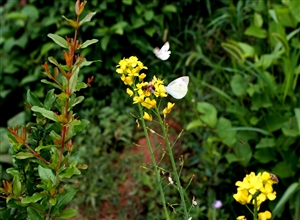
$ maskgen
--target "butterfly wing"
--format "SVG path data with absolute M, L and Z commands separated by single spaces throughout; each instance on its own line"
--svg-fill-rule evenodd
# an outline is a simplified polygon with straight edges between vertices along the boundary
M 153 51 L 156 56 L 162 60 L 167 60 L 170 56 L 171 52 L 169 50 L 170 47 L 168 42 L 166 42 L 162 47 L 161 49 L 160 49 L 156 47 Z
M 188 76 L 185 76 L 178 78 L 173 81 L 169 84 L 165 88 L 168 94 L 169 94 L 176 99 L 180 99 L 184 97 L 187 93 L 188 89 L 189 78 Z

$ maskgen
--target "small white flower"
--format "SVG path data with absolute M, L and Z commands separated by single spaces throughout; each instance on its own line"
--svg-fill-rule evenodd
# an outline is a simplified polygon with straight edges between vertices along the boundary
M 170 183 L 170 184 L 174 184 L 174 183 L 171 177 L 169 175 L 168 180 Z
M 197 205 L 197 201 L 195 200 L 195 196 L 193 196 L 192 202 L 192 206 L 195 207 Z

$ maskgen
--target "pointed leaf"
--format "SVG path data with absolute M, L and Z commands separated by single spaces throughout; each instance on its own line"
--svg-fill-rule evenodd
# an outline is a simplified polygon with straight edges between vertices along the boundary
M 55 181 L 55 175 L 54 175 L 52 170 L 50 169 L 43 168 L 43 167 L 39 165 L 38 168 L 39 176 L 40 176 L 42 180 L 48 182 L 46 181 L 51 180 L 53 184 Z
M 35 203 L 42 199 L 44 196 L 43 194 L 39 193 L 35 193 L 31 196 L 26 196 L 26 197 L 22 199 L 22 203 Z
M 92 17 L 97 13 L 95 12 L 89 12 L 84 19 L 81 20 L 79 24 L 80 26 L 85 23 L 90 21 Z
M 77 213 L 77 210 L 73 209 L 66 209 L 68 210 L 63 210 L 59 215 L 60 218 L 64 219 L 68 219 L 73 217 L 77 215 L 78 211 Z
M 47 84 L 48 84 L 60 90 L 62 90 L 62 88 L 60 86 L 53 82 L 51 82 L 45 79 L 42 79 L 41 82 Z
M 18 159 L 22 159 L 33 158 L 34 157 L 33 153 L 29 152 L 20 152 L 16 154 L 16 158 Z
M 64 48 L 68 48 L 68 43 L 65 39 L 60 36 L 56 34 L 48 34 L 47 36 L 52 39 L 55 43 Z
M 35 209 L 31 207 L 27 207 L 27 211 L 28 215 L 26 219 L 29 220 L 45 220 L 45 217 L 42 215 Z
M 37 97 L 29 90 L 27 90 L 27 101 L 29 105 L 33 106 L 44 107 L 43 105 Z
M 88 40 L 83 43 L 78 49 L 82 49 L 88 47 L 90 45 L 98 42 L 98 39 L 91 39 L 93 40 Z
M 47 118 L 56 122 L 58 122 L 58 118 L 56 114 L 55 113 L 44 108 L 41 108 L 37 106 L 33 106 L 31 109 L 32 111 L 41 113 L 43 116 Z

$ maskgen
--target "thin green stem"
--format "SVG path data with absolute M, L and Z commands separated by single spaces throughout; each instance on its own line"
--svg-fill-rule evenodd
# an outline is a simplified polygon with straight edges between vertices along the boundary
M 165 199 L 164 194 L 163 188 L 162 186 L 161 179 L 160 175 L 154 155 L 150 140 L 148 134 L 148 132 L 145 121 L 143 117 L 143 112 L 141 104 L 138 104 L 139 111 L 142 125 L 145 135 L 149 152 L 150 152 L 152 163 L 155 173 L 157 185 L 161 196 L 162 204 L 163 202 L 163 207 L 165 214 L 167 220 L 171 220 L 170 219 L 169 213 L 167 208 Z
M 176 184 L 177 184 L 177 188 L 179 192 L 181 200 L 181 204 L 183 208 L 184 214 L 184 219 L 188 220 L 188 213 L 184 196 L 184 190 L 181 185 L 180 181 L 180 177 L 179 177 L 173 153 L 172 148 L 169 141 L 168 137 L 167 130 L 159 112 L 158 108 L 156 108 L 156 112 L 158 117 L 161 128 L 163 132 L 164 138 L 166 142 L 170 159 Z

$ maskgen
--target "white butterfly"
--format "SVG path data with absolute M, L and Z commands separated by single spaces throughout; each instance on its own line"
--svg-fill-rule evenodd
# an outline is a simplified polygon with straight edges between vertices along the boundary
M 187 93 L 188 89 L 189 77 L 187 76 L 183 76 L 174 80 L 168 84 L 165 88 L 167 93 L 169 94 L 176 99 L 180 99 L 184 97 Z
M 157 46 L 154 50 L 153 49 L 154 54 L 159 58 L 162 60 L 166 60 L 170 57 L 171 51 L 169 51 L 170 46 L 169 43 L 170 42 L 166 42 L 162 47 L 160 50 Z

